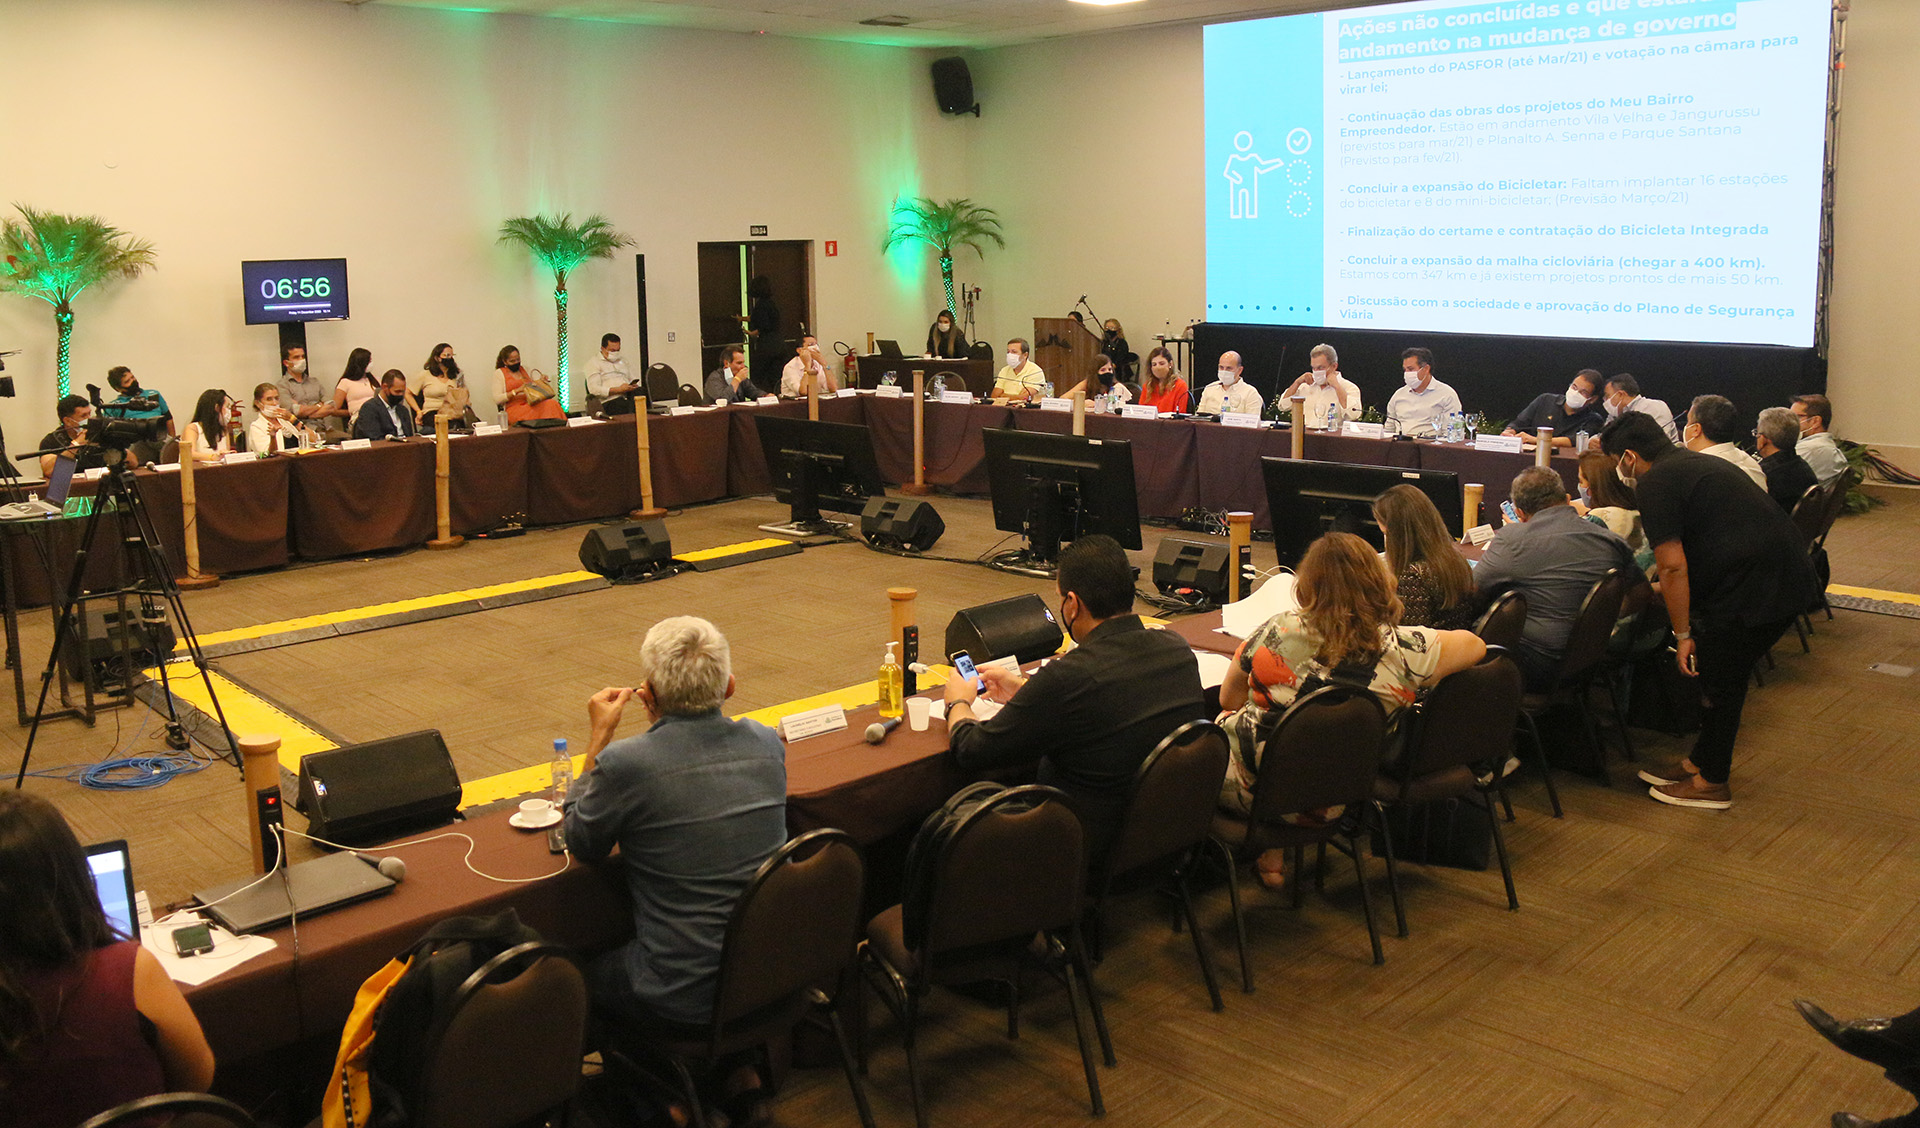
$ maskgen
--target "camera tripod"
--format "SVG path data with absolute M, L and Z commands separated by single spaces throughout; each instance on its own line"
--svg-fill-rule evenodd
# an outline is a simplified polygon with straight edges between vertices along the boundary
M 162 627 L 170 613 L 181 641 L 204 684 L 226 746 L 219 754 L 239 767 L 238 749 L 211 679 L 207 661 L 192 628 L 150 514 L 141 499 L 124 451 L 108 449 L 109 473 L 101 479 L 65 587 L 57 593 L 54 640 L 41 677 L 39 696 L 16 779 L 16 789 L 22 788 L 64 646 L 84 632 L 79 618 L 87 601 L 113 598 L 120 608 L 120 653 L 128 695 L 132 690 L 134 652 L 151 640 L 165 706 L 167 744 L 178 751 L 187 748 L 188 740 L 172 694 Z M 119 512 L 124 586 L 109 591 L 85 593 L 86 570 L 106 513 Z M 91 655 L 82 654 L 83 679 L 93 678 Z M 126 613 L 129 598 L 138 602 L 137 622 L 129 622 Z

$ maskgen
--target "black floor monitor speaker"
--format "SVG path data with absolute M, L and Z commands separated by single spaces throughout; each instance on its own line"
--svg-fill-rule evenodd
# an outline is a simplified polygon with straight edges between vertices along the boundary
M 922 500 L 875 497 L 868 501 L 861 515 L 861 533 L 866 540 L 875 546 L 924 552 L 935 544 L 945 532 L 945 524 L 932 505 Z
M 961 610 L 950 622 L 945 633 L 945 647 L 948 654 L 964 650 L 978 663 L 1013 655 L 1022 665 L 1054 654 L 1062 645 L 1062 631 L 1052 611 L 1038 595 L 1029 594 Z
M 670 563 L 672 554 L 670 540 L 664 520 L 653 520 L 599 526 L 588 531 L 579 549 L 579 559 L 583 568 L 611 579 L 631 578 L 648 574 Z
M 437 730 L 426 730 L 303 756 L 298 779 L 299 806 L 309 820 L 309 832 L 322 839 L 353 846 L 373 843 L 452 820 L 459 808 L 462 786 L 443 738 Z
M 1230 556 L 1228 545 L 1216 542 L 1189 541 L 1168 537 L 1160 542 L 1153 568 L 1153 582 L 1161 593 L 1171 593 L 1182 588 L 1195 590 L 1212 603 L 1223 604 L 1227 599 Z
M 141 621 L 139 605 L 130 601 L 124 621 L 118 609 L 90 610 L 85 613 L 85 642 L 84 651 L 77 631 L 69 632 L 63 643 L 62 660 L 67 677 L 74 681 L 81 681 L 90 667 L 98 676 L 95 686 L 122 684 L 124 672 L 118 668 L 121 652 L 131 634 L 131 660 L 136 670 L 152 667 L 172 654 L 177 640 L 163 614 L 148 622 Z
M 964 58 L 953 56 L 935 60 L 930 67 L 937 102 L 944 113 L 957 115 L 971 113 L 978 117 L 981 109 L 975 100 L 970 70 Z

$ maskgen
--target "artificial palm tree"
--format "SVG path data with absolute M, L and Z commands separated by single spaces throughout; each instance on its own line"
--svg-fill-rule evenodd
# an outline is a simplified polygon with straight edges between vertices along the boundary
M 156 262 L 152 244 L 135 239 L 97 217 L 63 215 L 16 205 L 21 217 L 0 223 L 0 289 L 40 298 L 53 307 L 57 332 L 57 393 L 60 398 L 69 394 L 70 347 L 74 317 L 72 302 L 84 289 L 117 277 L 133 279 Z
M 563 411 L 570 409 L 568 338 L 568 274 L 591 259 L 612 258 L 618 248 L 634 244 L 632 239 L 613 230 L 604 216 L 593 215 L 575 224 L 568 212 L 555 217 L 541 215 L 508 219 L 500 229 L 499 242 L 520 244 L 554 272 L 558 331 L 557 392 Z
M 882 247 L 883 254 L 898 245 L 915 241 L 926 242 L 938 251 L 947 309 L 957 312 L 953 280 L 953 251 L 967 246 L 983 257 L 986 241 L 1004 249 L 1005 243 L 996 213 L 965 199 L 938 201 L 928 198 L 896 199 L 891 210 L 889 229 Z

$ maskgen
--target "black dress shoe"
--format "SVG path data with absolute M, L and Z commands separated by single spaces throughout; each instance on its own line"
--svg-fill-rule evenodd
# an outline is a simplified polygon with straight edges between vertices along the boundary
M 1793 1003 L 1807 1023 L 1838 1048 L 1851 1055 L 1891 1071 L 1908 1071 L 1920 1064 L 1920 1052 L 1903 1042 L 1894 1039 L 1888 1034 L 1889 1020 L 1873 1018 L 1842 1023 L 1808 1000 L 1798 999 Z

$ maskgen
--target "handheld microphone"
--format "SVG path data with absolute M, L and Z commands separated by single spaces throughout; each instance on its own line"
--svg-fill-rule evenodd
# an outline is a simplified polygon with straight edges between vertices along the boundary
M 378 858 L 366 853 L 356 852 L 355 856 L 397 884 L 405 879 L 407 872 L 406 862 L 397 857 Z
M 871 745 L 877 745 L 883 742 L 887 735 L 902 723 L 902 718 L 895 717 L 873 723 L 868 726 L 865 732 L 865 741 Z

